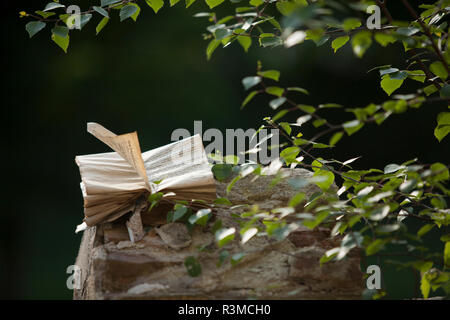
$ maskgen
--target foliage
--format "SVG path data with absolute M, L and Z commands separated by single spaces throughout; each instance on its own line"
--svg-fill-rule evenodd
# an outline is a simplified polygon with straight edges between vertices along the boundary
M 269 107 L 275 111 L 274 116 L 265 118 L 264 127 L 279 129 L 286 141 L 280 157 L 268 167 L 278 169 L 284 166 L 310 168 L 315 174 L 309 179 L 288 179 L 289 184 L 299 190 L 286 207 L 266 211 L 254 206 L 236 217 L 241 229 L 223 228 L 220 219 L 213 219 L 212 210 L 218 206 L 233 206 L 227 198 L 219 198 L 207 209 L 195 210 L 192 202 L 177 203 L 167 217 L 168 221 L 184 221 L 188 226 L 211 227 L 218 247 L 223 248 L 218 259 L 218 267 L 228 260 L 233 265 L 246 257 L 241 253 L 230 255 L 226 248 L 228 242 L 240 240 L 242 245 L 256 235 L 266 235 L 282 242 L 299 224 L 313 229 L 321 225 L 331 226 L 331 237 L 342 237 L 340 246 L 327 251 L 319 263 L 343 260 L 351 250 L 358 248 L 367 256 L 382 256 L 388 252 L 390 256 L 409 257 L 409 261 L 395 261 L 402 268 L 415 268 L 421 275 L 421 289 L 424 299 L 440 287 L 446 295 L 450 295 L 450 212 L 447 201 L 450 192 L 448 188 L 449 172 L 447 165 L 440 163 L 422 164 L 416 159 L 397 164 L 388 164 L 382 169 L 355 170 L 350 165 L 359 158 L 344 161 L 320 158 L 321 149 L 334 148 L 346 135 L 351 136 L 369 125 L 381 125 L 393 115 L 405 113 L 410 109 L 450 101 L 449 71 L 450 51 L 448 44 L 448 22 L 444 19 L 450 14 L 450 0 L 440 0 L 432 4 L 419 4 L 420 13 L 406 0 L 399 0 L 412 18 L 408 21 L 393 20 L 385 1 L 292 0 L 288 1 L 270 0 L 205 0 L 210 9 L 226 5 L 234 8 L 231 14 L 220 17 L 213 11 L 197 13 L 194 17 L 207 18 L 208 24 L 205 35 L 207 60 L 211 58 L 216 49 L 237 44 L 246 52 L 255 45 L 265 48 L 281 46 L 289 48 L 311 40 L 318 46 L 329 45 L 335 54 L 348 44 L 357 58 L 362 58 L 375 42 L 383 47 L 399 44 L 408 58 L 403 65 L 385 65 L 368 70 L 379 74 L 379 86 L 387 93 L 386 101 L 357 108 L 345 108 L 338 104 L 305 105 L 294 101 L 309 92 L 301 87 L 286 87 L 279 84 L 281 73 L 276 70 L 264 70 L 259 62 L 255 74 L 244 78 L 241 85 L 249 92 L 241 107 L 250 107 L 253 98 L 258 95 L 267 95 Z M 31 38 L 52 24 L 51 39 L 67 53 L 72 16 L 65 14 L 66 5 L 51 1 L 43 10 L 30 14 L 22 11 L 19 16 L 33 19 L 24 26 Z M 95 15 L 100 18 L 95 33 L 100 33 L 114 14 L 122 21 L 137 19 L 141 10 L 140 5 L 148 5 L 156 13 L 165 5 L 163 0 L 101 0 L 99 4 L 80 14 L 81 29 Z M 229 181 L 228 193 L 238 180 L 250 174 L 256 177 L 267 174 L 267 168 L 253 162 L 238 166 L 236 156 L 210 155 L 216 163 L 212 169 L 217 180 Z M 435 137 L 441 142 L 450 131 L 450 112 L 442 110 L 436 113 Z M 324 116 L 328 108 L 340 108 L 352 114 L 355 119 L 342 123 L 333 123 Z M 441 248 L 426 246 L 422 238 L 432 230 L 440 234 Z M 190 275 L 195 276 L 201 274 L 201 266 L 195 257 L 189 257 L 185 264 Z M 314 183 L 322 190 L 307 198 L 300 188 Z M 376 22 L 374 3 L 383 13 L 381 24 L 375 28 L 369 27 L 369 23 Z M 313 137 L 305 137 L 301 131 L 307 124 L 318 129 Z M 287 113 L 299 113 L 298 120 L 294 123 L 280 121 Z M 150 195 L 151 207 L 157 206 L 164 194 Z M 417 230 L 410 230 L 408 220 L 417 220 L 422 226 Z M 278 174 L 271 183 L 275 184 L 285 178 Z M 393 94 L 401 88 L 411 93 L 405 94 Z M 417 90 L 410 90 L 414 82 L 421 85 Z M 191 6 L 196 0 L 186 0 L 185 7 Z M 180 0 L 170 0 L 170 6 L 177 4 Z M 207 249 L 201 246 L 199 253 Z

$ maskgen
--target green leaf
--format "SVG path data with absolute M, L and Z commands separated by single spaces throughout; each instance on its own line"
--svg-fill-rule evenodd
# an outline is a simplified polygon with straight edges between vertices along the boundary
M 424 83 L 426 79 L 426 76 L 424 71 L 420 70 L 410 70 L 412 71 L 408 71 L 408 77 L 413 80 L 418 81 L 422 83 Z
M 52 34 L 54 34 L 60 37 L 65 38 L 69 33 L 69 29 L 67 27 L 63 26 L 56 26 L 51 30 Z
M 105 17 L 109 18 L 109 15 L 107 11 L 106 10 L 102 8 L 97 6 L 93 6 L 93 9 L 98 13 Z
M 339 249 L 341 248 L 335 248 L 330 250 L 329 250 L 320 258 L 319 263 L 320 261 L 320 266 L 324 265 L 323 264 L 328 262 L 335 258 L 339 252 Z
M 242 260 L 245 255 L 245 253 L 237 253 L 232 256 L 230 261 L 233 266 L 237 264 L 238 262 Z
M 226 192 L 229 193 L 236 182 L 241 179 L 241 176 L 239 175 L 235 177 L 234 177 L 232 181 L 227 185 Z
M 219 256 L 219 260 L 217 264 L 218 267 L 220 267 L 226 260 L 229 256 L 229 252 L 226 250 L 224 250 L 220 252 Z
M 281 45 L 283 42 L 281 38 L 273 35 L 271 34 L 261 34 L 259 38 L 259 42 L 262 47 L 271 47 Z
M 374 37 L 375 37 L 375 39 L 381 46 L 385 47 L 390 44 L 396 42 L 396 38 L 391 35 L 383 33 L 376 33 Z
M 383 76 L 387 74 L 395 73 L 401 71 L 397 68 L 393 68 L 391 67 L 383 68 L 384 67 L 380 68 L 379 73 L 380 71 L 380 76 Z
M 366 255 L 369 256 L 374 254 L 380 251 L 384 246 L 386 242 L 386 240 L 381 239 L 377 239 L 373 241 L 366 247 Z
M 313 106 L 305 105 L 297 105 L 298 108 L 303 111 L 310 114 L 314 113 L 316 110 Z
M 206 51 L 207 59 L 208 61 L 211 58 L 212 54 L 215 50 L 221 43 L 221 41 L 214 39 L 208 44 Z
M 114 4 L 119 2 L 122 0 L 101 0 L 101 5 L 102 7 L 112 5 L 110 4 Z
M 360 120 L 354 120 L 345 123 L 342 125 L 344 129 L 347 133 L 349 136 L 353 134 L 359 130 L 364 126 L 364 123 L 359 121 Z
M 70 39 L 68 34 L 64 37 L 62 37 L 54 33 L 53 33 L 51 37 L 52 40 L 61 48 L 62 48 L 65 53 L 67 53 L 67 50 L 69 45 L 69 41 Z
M 235 235 L 235 228 L 223 228 L 215 232 L 215 239 L 220 249 L 222 247 L 234 239 Z
M 384 174 L 388 174 L 393 173 L 399 170 L 404 168 L 404 167 L 397 164 L 387 164 L 389 165 L 385 166 L 384 170 Z
M 427 224 L 423 226 L 418 230 L 417 235 L 418 236 L 420 237 L 424 235 L 430 231 L 434 226 L 434 224 Z
M 422 273 L 424 273 L 431 269 L 433 266 L 433 262 L 431 261 L 427 261 L 419 260 L 421 261 L 417 261 L 413 262 L 412 266 L 416 269 Z
M 136 22 L 141 10 L 139 6 L 139 5 L 136 4 L 136 3 L 132 3 L 129 5 L 132 5 L 136 7 L 137 9 L 137 11 L 131 16 L 132 20 L 134 20 Z
M 384 75 L 381 82 L 381 86 L 382 88 L 389 96 L 395 91 L 402 86 L 402 85 L 404 81 L 403 79 L 392 79 L 390 75 L 388 74 L 386 75 Z
M 219 198 L 218 198 L 214 200 L 214 202 L 215 204 L 231 206 L 232 204 L 227 198 L 223 197 Z
M 164 194 L 162 192 L 158 192 L 156 193 L 151 193 L 148 198 L 148 200 L 151 204 L 148 210 L 149 211 L 151 211 L 153 208 L 154 207 L 158 205 Z
M 258 231 L 258 229 L 254 227 L 247 229 L 242 229 L 240 233 L 241 235 L 241 243 L 244 244 L 249 241 L 252 237 L 256 235 Z
M 211 210 L 212 209 L 203 209 L 199 210 L 190 216 L 188 220 L 190 224 L 197 224 L 203 226 L 205 226 L 210 216 Z
M 138 7 L 135 5 L 134 5 L 128 4 L 130 5 L 126 5 L 120 9 L 120 14 L 119 12 L 120 20 L 121 22 L 131 17 L 138 11 Z
M 360 20 L 355 18 L 347 18 L 343 23 L 343 27 L 344 31 L 349 31 L 359 27 L 362 25 Z
M 450 131 L 450 112 L 442 112 L 438 114 L 437 119 L 437 125 L 434 131 L 435 136 L 438 140 L 440 142 L 447 136 Z
M 323 211 L 316 215 L 313 220 L 307 219 L 308 220 L 303 220 L 302 224 L 310 229 L 313 229 L 322 223 L 322 221 L 326 219 L 328 217 L 329 213 L 328 211 Z
M 335 54 L 339 48 L 340 49 L 343 46 L 349 41 L 350 37 L 348 36 L 341 36 L 343 37 L 339 37 L 334 40 L 333 39 L 332 45 L 332 49 L 333 47 Z
M 341 138 L 343 137 L 344 133 L 345 132 L 339 131 L 341 132 L 336 132 L 330 139 L 329 144 L 332 146 L 336 145 Z
M 223 161 L 227 164 L 237 165 L 239 162 L 239 157 L 235 155 L 228 155 L 223 158 Z
M 314 160 L 311 164 L 313 171 L 316 172 L 322 169 L 319 169 L 323 167 L 322 161 L 321 163 L 319 160 L 323 160 L 324 159 L 320 158 L 318 160 Z
M 184 264 L 188 273 L 191 277 L 196 277 L 200 275 L 202 273 L 202 269 L 201 264 L 192 256 L 190 256 L 185 259 Z
M 293 178 L 288 180 L 288 184 L 295 189 L 300 189 L 308 185 L 309 183 L 310 182 L 306 179 L 300 178 Z
M 264 0 L 250 0 L 249 2 L 251 5 L 256 7 L 264 3 Z
M 447 167 L 443 164 L 438 162 L 433 164 L 432 164 L 430 168 L 433 174 L 432 180 L 435 182 L 448 180 L 449 178 L 449 171 Z
M 417 184 L 417 180 L 413 179 L 409 179 L 411 180 L 407 180 L 399 186 L 399 190 L 404 193 L 410 193 L 414 189 Z
M 385 205 L 385 206 L 377 208 L 371 212 L 371 213 L 369 218 L 374 221 L 379 221 L 383 219 L 389 214 L 390 208 L 388 205 Z
M 266 93 L 276 96 L 281 97 L 283 95 L 284 91 L 284 89 L 279 87 L 271 86 L 273 87 L 268 87 L 265 89 Z
M 259 92 L 255 90 L 256 91 L 252 91 L 245 99 L 242 104 L 241 108 L 243 108 L 252 100 L 255 95 L 259 93 Z
M 290 91 L 294 91 L 302 93 L 306 95 L 309 95 L 309 93 L 306 89 L 298 87 L 288 87 L 287 90 Z
M 185 1 L 186 5 L 186 8 L 190 7 L 196 0 L 187 0 Z
M 272 122 L 273 120 L 274 122 L 280 119 L 290 111 L 288 109 L 284 109 L 280 111 L 272 118 Z
M 224 0 L 205 0 L 205 1 L 209 7 L 211 9 L 212 9 L 217 6 L 224 2 Z
M 324 35 L 324 30 L 321 28 L 318 28 L 314 29 L 309 29 L 306 31 L 306 35 L 307 35 L 305 39 L 309 40 L 313 40 L 316 44 L 318 46 L 322 39 Z
M 365 53 L 372 43 L 371 33 L 366 31 L 362 31 L 364 32 L 360 32 L 353 36 L 352 41 L 352 45 L 354 54 L 359 58 L 362 58 Z
M 376 232 L 379 233 L 390 233 L 396 231 L 400 229 L 400 224 L 396 223 L 394 224 L 387 224 L 381 225 L 376 228 Z
M 216 164 L 212 167 L 212 171 L 214 175 L 214 176 L 217 180 L 221 181 L 225 180 L 231 176 L 232 172 L 232 165 L 228 164 Z
M 171 7 L 178 3 L 180 0 L 170 0 L 170 5 Z
M 389 101 L 386 101 L 383 105 L 383 109 L 385 109 L 387 111 L 398 113 L 402 113 L 406 111 L 408 106 L 407 102 L 404 100 L 393 100 Z
M 156 14 L 163 6 L 164 4 L 164 1 L 162 0 L 145 0 L 148 6 L 150 6 Z
M 431 64 L 430 67 L 431 72 L 440 78 L 445 81 L 448 77 L 448 74 L 442 62 L 440 61 L 436 61 Z
M 276 4 L 276 6 L 278 10 L 282 15 L 289 16 L 298 6 L 295 2 L 291 1 L 277 1 Z
M 81 29 L 91 20 L 92 16 L 92 14 L 83 14 L 85 15 L 81 15 L 80 20 L 80 29 Z
M 211 229 L 211 232 L 214 234 L 219 230 L 222 228 L 222 221 L 219 219 L 217 219 Z
M 44 28 L 45 28 L 46 24 L 46 23 L 39 21 L 31 21 L 33 22 L 28 22 L 25 27 L 26 30 L 29 34 L 30 38 L 33 37 L 33 36 Z
M 59 17 L 60 20 L 61 18 L 61 21 L 67 24 L 67 19 L 72 16 L 68 14 L 60 14 Z
M 245 77 L 242 81 L 242 85 L 243 84 L 245 90 L 247 90 L 256 85 L 260 83 L 261 81 L 261 77 L 257 76 L 253 76 L 249 77 Z
M 248 50 L 251 46 L 252 42 L 252 40 L 250 36 L 247 36 L 241 35 L 237 37 L 237 39 L 239 43 L 243 48 L 245 52 L 248 52 Z
M 431 288 L 430 284 L 427 279 L 426 276 L 428 274 L 424 274 L 421 279 L 421 283 L 420 287 L 421 291 L 422 294 L 424 299 L 428 299 L 429 293 Z
M 275 81 L 279 81 L 280 73 L 279 71 L 275 70 L 268 70 L 266 71 L 262 71 L 258 72 L 258 74 L 259 76 L 275 80 Z
M 291 126 L 287 123 L 286 122 L 282 122 L 278 124 L 285 130 L 288 135 L 290 135 L 292 131 L 292 130 Z M 287 110 L 282 110 L 285 111 L 289 111 Z M 275 121 L 274 119 L 273 121 Z
M 174 208 L 173 220 L 172 221 L 174 222 L 181 218 L 185 215 L 188 210 L 188 208 L 186 206 L 182 205 L 176 205 Z
M 290 207 L 294 207 L 294 208 L 302 202 L 305 198 L 306 194 L 301 192 L 299 193 L 298 193 L 290 200 L 289 205 Z
M 43 11 L 45 12 L 48 11 L 58 8 L 62 8 L 66 7 L 62 4 L 55 2 L 52 2 L 48 3 Z
M 335 103 L 325 103 L 327 104 L 323 104 L 319 105 L 320 110 L 321 109 L 326 108 L 340 108 L 343 106 Z
M 294 162 L 300 152 L 300 148 L 296 147 L 289 147 L 284 149 L 283 149 L 280 154 L 280 158 L 281 156 L 285 161 L 287 165 L 288 165 L 293 162 Z
M 443 86 L 440 91 L 440 96 L 443 98 L 450 99 L 450 84 L 447 84 Z
M 402 27 L 397 29 L 396 33 L 401 35 L 404 36 L 408 36 L 408 37 L 413 35 L 420 31 L 420 29 L 412 27 Z
M 438 91 L 438 89 L 433 85 L 428 85 L 427 87 L 423 88 L 424 94 L 425 92 L 426 96 L 428 96 Z M 441 90 L 442 92 L 442 89 Z
M 98 25 L 96 27 L 96 35 L 98 35 L 106 25 L 109 21 L 109 18 L 105 17 L 98 23 Z
M 280 97 L 278 98 L 277 98 L 273 100 L 271 100 L 269 104 L 272 109 L 275 110 L 280 106 L 286 101 L 286 98 L 284 97 Z
M 55 12 L 46 12 L 38 10 L 39 11 L 35 11 L 35 13 L 41 16 L 45 19 L 53 15 L 55 15 Z
M 335 178 L 334 174 L 330 171 L 324 170 L 319 170 L 314 173 L 313 177 L 318 178 L 320 180 L 314 181 L 323 191 L 328 190 L 333 183 Z
M 397 71 L 399 72 L 390 73 L 389 75 L 391 79 L 398 80 L 405 80 L 409 75 L 408 71 Z
M 326 123 L 328 122 L 324 119 L 318 119 L 313 121 L 313 126 L 317 128 L 325 124 Z

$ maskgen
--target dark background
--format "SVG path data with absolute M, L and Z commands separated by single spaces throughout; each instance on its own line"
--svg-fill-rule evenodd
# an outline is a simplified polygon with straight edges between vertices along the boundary
M 201 39 L 207 25 L 206 19 L 191 18 L 194 13 L 208 10 L 201 0 L 186 10 L 181 2 L 171 9 L 167 3 L 156 16 L 143 2 L 141 14 L 136 23 L 130 20 L 120 23 L 118 17 L 114 17 L 99 35 L 95 37 L 95 26 L 101 18 L 96 14 L 82 32 L 72 31 L 68 55 L 50 40 L 49 25 L 30 40 L 24 27 L 29 18 L 19 19 L 19 10 L 30 12 L 43 9 L 48 1 L 9 1 L 2 1 L 2 73 L 4 82 L 2 86 L 2 137 L 6 146 L 2 154 L 4 200 L 1 207 L 0 298 L 70 299 L 73 293 L 66 288 L 66 268 L 74 263 L 81 237 L 73 231 L 83 217 L 79 172 L 73 158 L 77 155 L 109 151 L 107 147 L 86 132 L 86 122 L 95 120 L 118 134 L 138 130 L 142 151 L 169 143 L 172 130 L 184 127 L 193 132 L 193 120 L 202 120 L 204 131 L 208 128 L 258 128 L 263 117 L 272 114 L 267 98 L 257 98 L 241 112 L 240 105 L 246 95 L 241 84 L 241 78 L 254 74 L 257 60 L 261 60 L 265 69 L 281 70 L 281 85 L 306 87 L 310 92 L 310 96 L 297 95 L 296 101 L 303 104 L 338 103 L 350 107 L 363 107 L 372 102 L 379 103 L 387 99 L 379 84 L 379 74 L 366 72 L 373 67 L 388 64 L 405 69 L 405 54 L 399 44 L 383 49 L 374 44 L 362 60 L 355 57 L 348 44 L 334 56 L 329 43 L 319 48 L 309 42 L 293 48 L 259 49 L 255 42 L 247 55 L 236 42 L 225 49 L 218 48 L 209 63 L 204 55 L 207 42 Z M 399 163 L 417 157 L 424 163 L 437 162 L 448 163 L 448 139 L 439 144 L 433 135 L 436 114 L 446 109 L 446 104 L 426 104 L 425 106 L 391 117 L 379 128 L 375 125 L 368 126 L 353 136 L 344 138 L 331 153 L 322 155 L 342 160 L 363 156 L 356 164 L 356 168 L 382 168 L 389 163 Z M 410 280 L 415 278 L 412 272 L 398 272 L 391 268 L 386 271 L 384 281 L 393 299 L 417 296 L 417 286 Z M 390 5 L 395 19 L 410 18 L 398 1 Z M 341 111 L 330 111 L 331 121 L 337 123 L 353 117 Z M 84 8 L 99 1 L 69 1 Z M 416 85 L 408 81 L 409 89 L 401 89 L 396 93 L 411 93 Z M 295 121 L 297 114 L 286 120 Z M 226 13 L 225 6 L 218 11 Z

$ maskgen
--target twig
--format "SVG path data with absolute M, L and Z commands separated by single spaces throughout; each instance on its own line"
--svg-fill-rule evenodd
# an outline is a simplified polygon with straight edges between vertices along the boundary
M 408 10 L 412 16 L 416 19 L 421 26 L 426 36 L 428 37 L 435 52 L 443 64 L 448 74 L 450 74 L 449 66 L 448 65 L 440 50 L 437 46 L 432 35 L 431 34 L 429 29 L 425 24 L 420 18 L 416 12 L 412 7 L 407 0 L 401 0 L 404 5 Z

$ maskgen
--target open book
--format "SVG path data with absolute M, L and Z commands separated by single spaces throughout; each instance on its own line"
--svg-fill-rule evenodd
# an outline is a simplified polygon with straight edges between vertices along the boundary
M 133 211 L 137 200 L 143 196 L 162 191 L 166 194 L 162 201 L 191 200 L 200 200 L 211 202 L 216 198 L 216 190 L 215 183 L 200 136 L 196 135 L 141 154 L 139 142 L 136 132 L 121 135 L 117 135 L 96 123 L 87 123 L 87 131 L 112 148 L 115 152 L 76 156 L 75 161 L 79 167 L 82 181 L 81 188 L 84 200 L 84 211 L 85 217 L 83 223 L 77 226 L 76 232 L 82 231 L 91 226 L 115 220 L 127 213 Z

